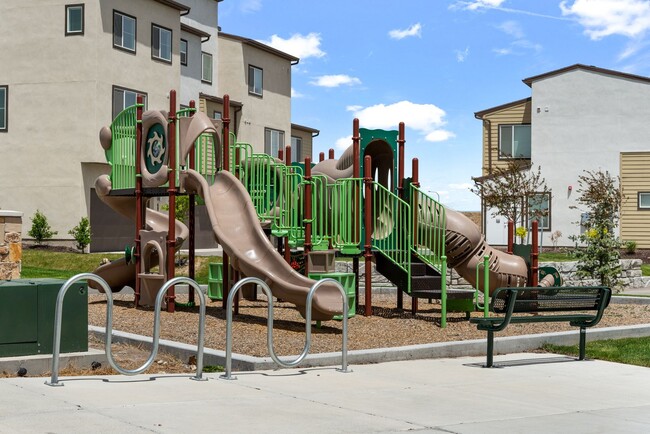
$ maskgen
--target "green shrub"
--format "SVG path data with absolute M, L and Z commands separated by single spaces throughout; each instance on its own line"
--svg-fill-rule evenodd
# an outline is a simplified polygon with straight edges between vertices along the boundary
M 74 227 L 68 233 L 73 236 L 76 242 L 76 247 L 83 253 L 85 252 L 85 248 L 90 244 L 91 240 L 91 230 L 88 218 L 86 217 L 82 217 L 78 225 Z
M 636 252 L 637 246 L 637 242 L 632 240 L 625 241 L 624 248 L 627 254 L 633 254 Z
M 37 209 L 36 213 L 34 215 L 31 219 L 32 223 L 31 229 L 27 232 L 29 236 L 33 237 L 37 245 L 42 245 L 46 241 L 50 239 L 59 232 L 52 230 L 47 220 L 47 217 Z

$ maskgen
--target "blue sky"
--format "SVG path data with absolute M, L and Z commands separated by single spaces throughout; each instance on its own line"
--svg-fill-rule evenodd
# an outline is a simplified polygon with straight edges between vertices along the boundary
M 416 0 L 226 0 L 220 3 L 219 20 L 222 31 L 255 39 L 301 58 L 301 62 L 292 69 L 292 122 L 321 130 L 315 141 L 314 155 L 334 147 L 337 158 L 350 142 L 353 117 L 360 117 L 361 127 L 395 129 L 400 121 L 406 122 L 407 175 L 410 171 L 410 158 L 419 157 L 422 188 L 438 192 L 444 205 L 460 210 L 479 210 L 480 200 L 468 190 L 472 177 L 481 175 L 481 122 L 473 117 L 475 112 L 530 96 L 530 88 L 522 83 L 522 79 L 577 63 L 650 76 L 650 40 L 646 36 L 650 23 L 650 0 L 476 0 L 468 1 Z

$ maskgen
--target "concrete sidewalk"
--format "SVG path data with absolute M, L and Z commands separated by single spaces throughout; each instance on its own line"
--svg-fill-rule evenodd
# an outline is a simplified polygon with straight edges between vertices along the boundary
M 506 366 L 498 370 L 478 368 L 484 357 L 411 361 L 351 366 L 352 373 L 339 373 L 333 367 L 240 373 L 235 381 L 219 380 L 217 374 L 204 374 L 208 381 L 191 381 L 188 376 L 82 377 L 61 380 L 65 387 L 46 387 L 44 378 L 13 378 L 0 380 L 0 433 L 41 432 L 135 432 L 322 433 L 364 433 L 412 431 L 438 433 L 542 433 L 559 432 L 586 433 L 607 432 L 650 433 L 650 369 L 598 361 L 578 362 L 547 354 L 512 354 L 495 358 Z

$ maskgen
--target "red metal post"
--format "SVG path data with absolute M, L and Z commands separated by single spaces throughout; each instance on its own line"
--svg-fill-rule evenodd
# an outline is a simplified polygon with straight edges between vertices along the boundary
M 283 251 L 285 261 L 289 264 L 291 264 L 291 253 L 289 243 L 289 239 L 288 234 L 284 239 L 284 253 Z M 285 158 L 285 165 L 289 168 L 291 165 L 291 161 L 292 155 L 291 146 L 286 146 Z M 291 213 L 290 204 L 287 208 L 288 215 Z M 290 197 L 286 197 L 285 199 L 289 205 L 290 203 Z
M 537 219 L 532 222 L 532 242 L 531 275 L 531 286 L 535 287 L 538 286 L 538 274 L 539 268 L 538 259 L 539 253 L 538 232 L 539 228 Z
M 222 118 L 223 132 L 223 143 L 222 164 L 223 170 L 229 171 L 229 157 L 230 153 L 229 148 L 230 116 L 230 108 L 229 95 L 225 94 L 223 97 L 223 114 Z M 229 258 L 225 251 L 222 252 L 222 261 L 223 273 L 222 271 L 223 283 L 222 306 L 225 310 L 227 306 L 227 299 L 230 291 L 229 268 Z
M 137 118 L 136 129 L 136 154 L 135 158 L 136 172 L 135 184 L 136 208 L 135 253 L 134 255 L 136 272 L 135 295 L 135 306 L 137 307 L 139 303 L 141 284 L 139 276 L 142 269 L 141 246 L 140 231 L 143 227 L 144 223 L 144 211 L 142 193 L 141 161 L 142 147 L 142 116 L 143 112 L 142 108 L 143 100 L 142 96 L 138 94 L 137 99 L 136 120 Z
M 169 223 L 167 239 L 167 280 L 175 278 L 175 247 L 176 243 L 175 228 L 176 217 L 175 213 L 176 195 L 176 130 L 176 90 L 170 90 L 170 104 L 168 128 L 168 137 L 169 161 L 168 184 L 169 206 Z M 167 311 L 171 313 L 175 312 L 175 290 L 173 286 L 167 291 Z
M 414 194 L 412 205 L 413 221 L 413 245 L 417 245 L 418 223 L 418 211 L 417 196 Z M 419 178 L 419 160 L 416 158 L 412 158 L 412 185 L 419 188 L 420 187 Z M 417 312 L 418 308 L 418 298 L 412 297 L 411 311 L 414 316 Z
M 284 161 L 284 149 L 282 148 L 281 147 L 278 151 L 278 157 L 277 157 L 279 160 Z
M 305 233 L 304 250 L 305 270 L 304 275 L 309 276 L 308 257 L 312 247 L 312 200 L 311 202 L 312 194 L 312 187 L 311 182 L 312 178 L 311 169 L 311 157 L 305 157 L 305 174 L 304 178 L 305 184 L 303 201 L 304 205 Z
M 364 247 L 365 269 L 365 301 L 364 316 L 372 316 L 372 248 L 371 239 L 372 215 L 372 162 L 370 156 L 366 156 L 364 160 L 364 173 L 365 195 L 364 205 L 365 211 L 365 242 Z
M 321 162 L 325 160 L 325 154 L 324 152 L 320 152 L 319 155 L 319 162 Z
M 511 219 L 508 222 L 508 242 L 507 253 L 509 254 L 513 254 L 514 236 L 514 223 Z
M 330 159 L 334 159 L 335 157 L 335 153 L 334 149 L 330 148 L 329 151 L 329 153 L 328 158 Z
M 188 273 L 190 278 L 195 279 L 195 222 L 195 194 L 190 194 L 188 198 L 189 202 L 189 238 Z M 195 148 L 193 145 L 189 154 L 189 160 L 188 167 L 191 169 L 195 169 Z M 189 288 L 189 302 L 194 304 L 195 298 L 194 289 L 191 285 Z M 195 109 L 196 105 L 194 100 L 190 100 L 189 105 L 190 109 Z M 191 112 L 192 117 L 195 112 Z

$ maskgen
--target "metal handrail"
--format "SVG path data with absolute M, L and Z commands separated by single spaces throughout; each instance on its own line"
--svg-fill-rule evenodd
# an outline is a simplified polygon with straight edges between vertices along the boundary
M 208 379 L 202 378 L 206 304 L 205 297 L 199 285 L 192 279 L 185 277 L 177 277 L 166 282 L 158 291 L 155 304 L 154 322 L 152 351 L 148 359 L 141 367 L 131 370 L 120 367 L 114 359 L 111 351 L 112 337 L 113 297 L 111 289 L 107 282 L 101 277 L 91 273 L 82 273 L 72 277 L 66 281 L 59 291 L 56 302 L 54 328 L 52 370 L 50 381 L 44 383 L 51 386 L 62 386 L 58 379 L 61 332 L 63 302 L 66 293 L 73 284 L 81 280 L 90 280 L 99 284 L 103 289 L 107 297 L 105 341 L 105 350 L 110 366 L 121 374 L 126 375 L 136 375 L 141 373 L 151 366 L 158 352 L 160 329 L 160 312 L 164 295 L 171 286 L 183 283 L 191 285 L 199 296 L 200 302 L 200 309 L 197 351 L 197 370 L 193 380 L 203 381 Z
M 226 350 L 226 360 L 225 373 L 219 377 L 226 380 L 234 380 L 237 378 L 232 375 L 232 324 L 233 316 L 232 309 L 234 298 L 237 293 L 244 285 L 254 283 L 261 287 L 267 298 L 268 313 L 267 314 L 267 346 L 272 360 L 278 365 L 282 367 L 288 368 L 297 366 L 308 354 L 311 344 L 311 331 L 312 303 L 313 297 L 317 289 L 322 285 L 326 283 L 334 283 L 341 293 L 343 300 L 342 349 L 342 367 L 338 371 L 346 373 L 351 372 L 347 366 L 347 338 L 348 304 L 347 295 L 341 283 L 333 279 L 328 278 L 317 281 L 310 289 L 307 295 L 306 306 L 306 335 L 304 348 L 300 356 L 292 361 L 282 361 L 275 353 L 273 346 L 273 296 L 270 287 L 261 279 L 254 277 L 247 277 L 237 282 L 230 291 L 227 301 Z
M 476 284 L 474 301 L 476 308 L 484 310 L 484 316 L 486 319 L 489 315 L 489 256 L 485 255 L 482 263 L 479 262 L 476 267 Z M 481 305 L 478 299 L 479 292 L 479 270 L 482 265 L 484 272 L 484 294 L 483 305 Z

